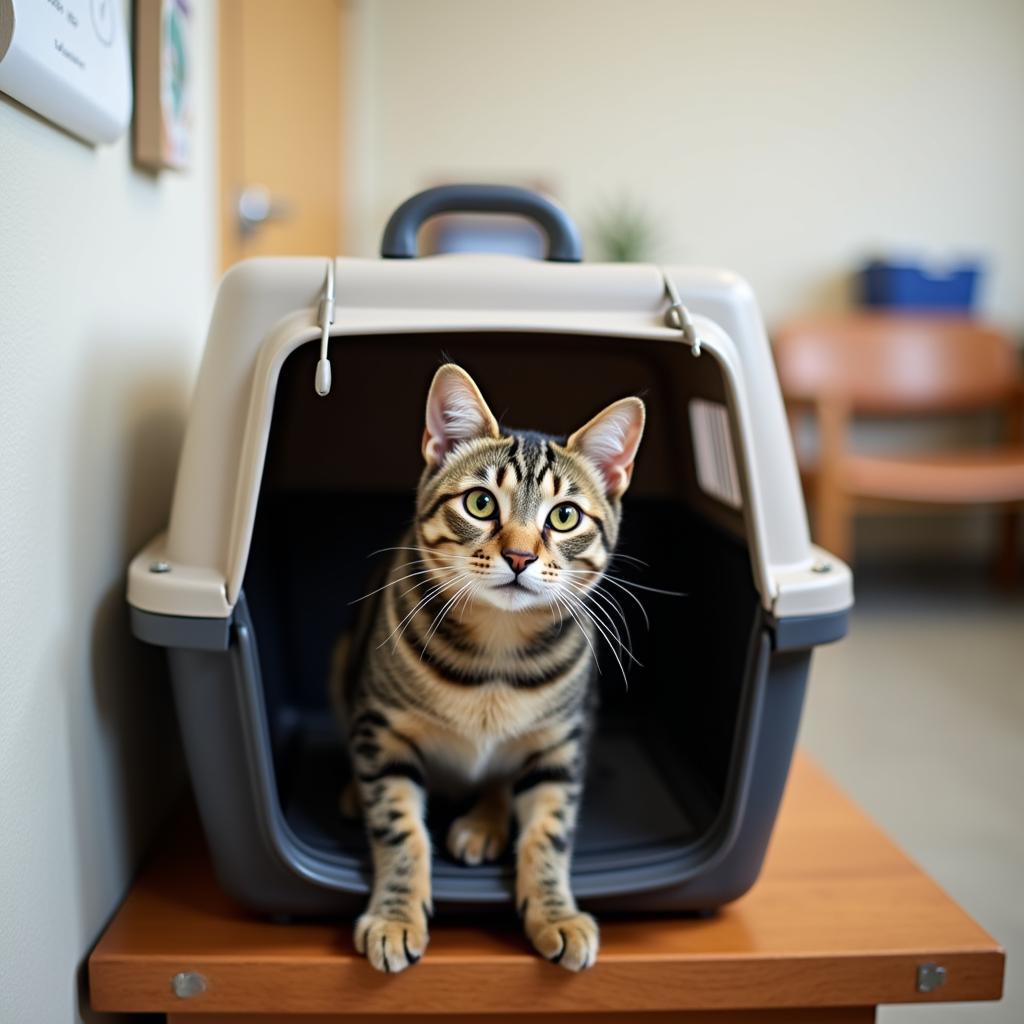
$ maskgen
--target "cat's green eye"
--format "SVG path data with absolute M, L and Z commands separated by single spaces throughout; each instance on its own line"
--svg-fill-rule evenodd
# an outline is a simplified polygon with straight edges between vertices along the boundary
M 467 512 L 475 518 L 485 520 L 497 518 L 497 504 L 493 495 L 486 490 L 477 488 L 467 493 L 464 499 L 464 506 Z
M 563 503 L 553 508 L 548 517 L 548 524 L 557 531 L 564 532 L 574 529 L 579 523 L 582 517 L 580 509 L 574 503 Z

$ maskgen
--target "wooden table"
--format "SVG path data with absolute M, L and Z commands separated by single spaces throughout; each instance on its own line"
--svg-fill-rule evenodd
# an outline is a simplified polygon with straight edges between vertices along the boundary
M 397 976 L 380 975 L 353 951 L 349 924 L 273 924 L 245 914 L 219 890 L 196 827 L 186 828 L 141 875 L 89 959 L 91 1002 L 95 1010 L 166 1012 L 171 1024 L 330 1024 L 383 1023 L 390 1016 L 438 1023 L 450 1016 L 511 1024 L 529 1013 L 535 1023 L 562 1020 L 685 1022 L 692 1024 L 862 1024 L 874 1020 L 877 1004 L 999 999 L 1005 958 L 998 945 L 881 833 L 810 761 L 798 756 L 763 875 L 750 894 L 710 919 L 639 919 L 603 921 L 601 958 L 594 969 L 574 976 L 532 956 L 510 913 L 474 925 L 434 923 L 429 951 L 419 965 Z M 188 999 L 174 995 L 171 980 L 178 972 L 197 972 L 205 978 L 206 990 Z M 918 992 L 919 968 L 930 963 L 946 969 L 945 983 L 932 992 Z

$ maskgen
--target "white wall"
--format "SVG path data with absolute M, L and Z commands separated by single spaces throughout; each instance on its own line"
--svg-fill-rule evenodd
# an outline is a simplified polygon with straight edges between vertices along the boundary
M 125 560 L 165 519 L 187 401 L 211 303 L 215 272 L 213 18 L 211 4 L 198 4 L 198 124 L 195 167 L 188 173 L 151 176 L 132 168 L 128 138 L 109 148 L 83 144 L 0 96 L 0 1022 L 71 1023 L 83 1011 L 76 989 L 79 964 L 121 896 L 181 777 L 176 731 L 161 660 L 129 638 L 123 597 Z
M 427 184 L 458 179 L 545 179 L 584 225 L 602 205 L 625 193 L 644 202 L 664 225 L 660 259 L 726 265 L 752 280 L 770 322 L 806 308 L 835 306 L 843 300 L 842 278 L 863 256 L 890 249 L 941 257 L 978 252 L 992 265 L 983 311 L 1016 330 L 1024 329 L 1024 9 L 1019 0 L 714 0 L 430 0 L 363 0 L 356 4 L 352 100 L 357 105 L 347 176 L 353 249 L 368 254 L 376 250 L 383 221 L 399 200 Z

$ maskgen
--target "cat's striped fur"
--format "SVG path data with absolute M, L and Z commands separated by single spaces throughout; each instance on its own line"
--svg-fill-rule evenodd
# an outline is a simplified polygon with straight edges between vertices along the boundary
M 342 802 L 362 806 L 373 856 L 374 882 L 368 908 L 355 925 L 355 944 L 379 970 L 399 971 L 417 960 L 426 948 L 431 907 L 430 846 L 424 820 L 427 793 L 436 790 L 479 797 L 470 811 L 452 823 L 447 842 L 449 853 L 470 865 L 496 859 L 506 848 L 513 814 L 518 822 L 516 901 L 528 935 L 541 955 L 574 971 L 594 964 L 599 934 L 594 918 L 578 910 L 569 885 L 569 864 L 594 706 L 595 648 L 606 625 L 585 603 L 611 557 L 619 533 L 620 499 L 629 481 L 643 426 L 643 404 L 634 397 L 613 404 L 565 441 L 529 432 L 502 432 L 475 385 L 465 372 L 449 363 L 437 372 L 428 399 L 423 448 L 426 466 L 418 489 L 416 521 L 397 549 L 383 585 L 365 605 L 359 627 L 340 644 L 334 674 L 335 696 L 348 733 L 354 784 Z

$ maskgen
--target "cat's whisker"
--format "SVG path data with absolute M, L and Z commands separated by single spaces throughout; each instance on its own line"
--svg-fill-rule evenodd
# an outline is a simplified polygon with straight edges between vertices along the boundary
M 622 553 L 616 552 L 611 555 L 611 561 L 619 559 L 634 563 L 640 566 L 649 567 L 649 563 L 639 558 Z
M 415 583 L 400 595 L 403 598 L 414 592 L 420 586 L 427 581 L 419 581 Z M 442 570 L 433 570 L 439 572 Z
M 445 566 L 432 566 L 427 559 L 416 559 L 394 566 L 395 570 L 415 564 L 428 564 L 428 569 L 413 572 L 385 584 L 381 587 L 349 603 L 353 604 L 381 592 L 389 587 L 418 575 L 427 575 L 431 573 L 439 573 L 456 569 L 465 569 L 466 556 L 461 555 L 443 556 L 451 559 L 454 564 Z M 420 580 L 405 590 L 400 596 L 404 598 L 421 586 L 424 581 Z
M 464 564 L 452 564 L 454 565 L 436 566 L 429 566 L 425 572 L 432 572 L 436 574 L 464 572 L 469 568 Z M 411 590 L 420 585 L 424 581 L 420 581 L 402 595 L 403 596 L 411 592 Z
M 689 596 L 687 592 L 682 592 L 653 587 L 641 584 L 635 581 L 626 579 L 603 572 L 600 577 L 625 587 L 631 587 L 646 591 L 674 597 L 684 597 Z M 560 569 L 560 572 L 575 575 L 594 575 L 594 570 L 582 570 Z
M 623 623 L 628 628 L 627 620 L 623 609 L 615 597 L 601 587 L 600 580 L 593 583 L 582 582 L 571 578 L 569 582 L 575 587 L 585 593 L 591 593 L 599 597 L 616 611 Z
M 600 583 L 595 583 L 591 589 L 594 594 L 601 597 L 605 602 L 610 604 L 617 612 L 622 621 L 629 635 L 628 618 L 623 607 L 616 597 L 602 587 Z
M 400 551 L 414 552 L 422 557 L 425 553 L 422 547 L 414 545 L 410 546 L 403 545 L 377 549 L 366 556 L 368 559 L 387 552 Z M 447 559 L 451 560 L 466 557 L 460 554 L 458 555 L 448 555 L 438 552 L 430 552 L 432 557 L 440 561 Z M 421 557 L 418 561 L 429 561 Z
M 458 618 L 461 623 L 462 619 L 462 613 L 466 610 L 469 601 L 473 594 L 475 586 L 465 593 L 460 603 L 455 606 L 452 610 L 451 615 Z
M 617 577 L 609 572 L 601 571 L 600 576 L 602 580 L 606 580 L 624 587 L 635 587 L 639 590 L 649 591 L 653 594 L 665 594 L 671 597 L 688 597 L 687 591 L 679 590 L 665 590 L 659 587 L 649 587 L 645 584 L 638 583 L 634 580 L 627 580 L 622 577 Z M 585 577 L 591 577 L 598 574 L 598 569 L 567 569 L 561 568 L 557 571 Z
M 629 580 L 606 573 L 602 577 L 625 587 L 633 587 L 642 590 L 663 595 L 677 597 L 684 597 L 688 596 L 687 592 L 682 592 L 648 586 Z
M 612 630 L 619 645 L 622 646 L 622 639 L 615 622 L 611 618 L 610 614 L 600 605 L 595 605 L 593 609 L 595 612 L 600 613 L 607 626 Z M 585 598 L 590 597 L 592 593 L 592 589 L 585 585 L 580 584 L 570 580 L 569 583 L 572 588 L 581 595 L 585 604 Z
M 475 599 L 476 594 L 482 585 L 482 583 L 476 583 L 468 592 L 464 598 L 461 607 L 453 610 L 453 614 L 458 614 L 460 617 L 460 622 L 462 613 L 466 611 L 471 601 Z
M 420 558 L 418 559 L 412 559 L 405 562 L 396 564 L 391 568 L 396 569 L 404 568 L 412 565 L 423 564 L 429 564 L 427 559 Z
M 603 674 L 593 643 L 587 630 L 583 623 L 566 600 L 564 601 L 565 594 L 561 595 L 555 594 L 554 599 L 558 604 L 560 608 L 563 607 L 579 628 L 590 649 L 594 665 L 599 676 Z
M 389 588 L 416 576 L 421 576 L 440 571 L 431 567 L 430 569 L 415 571 L 390 581 L 379 587 L 349 602 L 349 605 L 353 605 L 384 591 Z M 408 589 L 403 596 L 411 591 Z M 416 584 L 412 589 L 420 584 Z
M 416 565 L 420 565 L 427 566 L 428 571 L 442 571 L 442 569 L 449 569 L 461 567 L 459 563 L 466 558 L 462 555 L 444 556 L 434 556 L 443 562 L 441 566 L 436 565 L 426 558 L 411 559 L 391 566 L 389 570 L 393 572 Z M 362 600 L 374 594 L 400 580 L 390 581 L 381 588 L 371 592 L 356 600 Z M 419 548 L 402 546 L 393 550 L 403 550 L 416 551 L 422 554 L 422 552 Z M 366 557 L 370 557 L 380 552 L 374 552 Z M 444 560 L 448 560 L 448 564 L 443 564 Z M 390 549 L 381 549 L 381 551 L 386 550 Z
M 430 627 L 424 643 L 424 648 L 436 631 L 445 617 L 455 609 L 462 599 L 472 590 L 475 585 L 475 581 L 470 577 L 451 597 L 444 605 L 438 613 Z
M 557 610 L 559 617 L 559 631 L 561 631 L 564 625 L 564 620 L 561 608 L 560 606 L 556 605 L 552 598 L 548 603 L 549 608 L 554 608 Z
M 636 660 L 628 646 L 624 642 L 616 624 L 607 610 L 599 604 L 588 604 L 585 598 L 590 595 L 590 591 L 574 586 L 571 595 L 575 601 L 582 605 L 596 625 L 604 628 L 605 637 L 609 643 L 628 655 L 631 659 Z
M 422 661 L 430 641 L 443 620 L 446 614 L 454 605 L 463 594 L 466 591 L 474 586 L 475 581 L 470 578 L 469 582 L 465 583 L 442 607 L 435 617 L 424 639 L 423 646 L 420 653 L 420 658 Z
M 393 551 L 412 551 L 421 554 L 423 553 L 421 547 L 414 545 L 399 545 L 380 548 L 373 551 L 368 554 L 367 558 L 380 554 Z
M 615 578 L 609 576 L 605 573 L 600 579 L 592 585 L 595 590 L 601 589 L 600 585 L 602 581 L 606 580 L 611 584 L 621 590 L 635 602 L 639 608 L 644 618 L 646 628 L 650 630 L 650 620 L 646 609 L 638 597 L 634 594 Z M 571 578 L 578 575 L 590 575 L 590 571 L 573 570 L 563 569 L 561 571 L 567 574 Z
M 609 649 L 619 668 L 624 682 L 628 690 L 628 681 L 624 666 L 616 650 L 616 646 L 609 634 L 601 623 L 575 594 L 564 591 L 562 596 L 570 607 L 574 606 L 579 613 L 586 616 L 594 625 L 602 635 L 609 645 Z
M 404 632 L 405 628 L 419 610 L 429 602 L 436 594 L 440 593 L 448 586 L 461 581 L 466 574 L 458 574 L 454 579 L 444 581 L 432 588 L 428 592 L 398 624 L 392 632 L 379 644 L 378 648 L 383 646 L 394 637 L 395 641 L 394 649 L 397 650 L 397 644 Z
M 587 596 L 592 596 L 596 599 L 601 601 L 617 614 L 625 632 L 627 645 L 631 650 L 632 644 L 632 639 L 627 617 L 622 607 L 617 600 L 601 588 L 599 584 L 595 584 L 588 587 L 572 583 Z
M 644 617 L 646 628 L 650 630 L 650 620 L 646 609 L 639 598 L 614 577 L 604 574 L 598 582 L 594 584 L 594 589 L 600 589 L 600 585 L 601 581 L 606 580 L 614 586 L 621 590 L 636 603 Z M 575 573 L 577 570 L 562 570 L 568 573 Z
M 607 580 L 610 584 L 617 587 L 633 600 L 640 610 L 643 616 L 646 628 L 650 630 L 650 619 L 647 611 L 645 607 L 638 597 L 618 582 L 606 576 L 602 578 Z M 602 589 L 599 582 L 594 589 Z
M 608 645 L 609 651 L 619 668 L 624 684 L 628 691 L 628 680 L 624 666 L 616 651 L 615 644 L 596 620 L 589 610 L 582 606 L 578 600 L 568 601 L 568 595 L 563 595 L 568 608 L 575 608 L 576 613 L 584 617 L 594 625 L 600 635 Z M 595 652 L 595 662 L 599 667 L 600 663 Z
M 588 605 L 583 602 L 594 621 L 594 626 L 603 625 L 606 639 L 609 646 L 613 646 L 621 655 L 625 655 L 634 665 L 642 670 L 643 664 L 633 651 L 633 639 L 627 634 L 627 638 L 624 642 L 622 635 L 612 623 L 606 611 L 598 605 Z M 611 637 L 607 636 L 610 631 Z
M 396 644 L 401 639 L 411 622 L 414 616 L 431 600 L 439 594 L 444 592 L 446 588 L 455 586 L 462 583 L 467 577 L 468 573 L 461 573 L 450 580 L 447 580 L 430 592 L 427 597 L 420 601 L 409 614 L 405 618 L 401 624 L 402 628 L 396 639 Z
M 466 560 L 464 556 L 452 556 L 449 561 L 443 561 L 437 564 L 427 559 L 416 559 L 394 566 L 393 569 L 397 570 L 415 565 L 421 565 L 433 568 L 442 569 L 450 569 L 464 567 Z
M 376 646 L 379 648 L 385 646 L 394 636 L 395 640 L 392 650 L 397 651 L 398 640 L 401 636 L 400 630 L 416 613 L 423 606 L 437 593 L 443 590 L 445 584 L 443 583 L 433 588 L 418 602 L 414 606 L 385 639 L 381 643 Z

